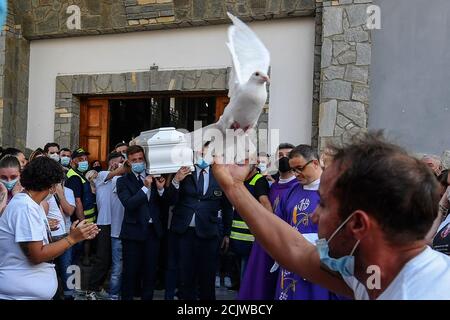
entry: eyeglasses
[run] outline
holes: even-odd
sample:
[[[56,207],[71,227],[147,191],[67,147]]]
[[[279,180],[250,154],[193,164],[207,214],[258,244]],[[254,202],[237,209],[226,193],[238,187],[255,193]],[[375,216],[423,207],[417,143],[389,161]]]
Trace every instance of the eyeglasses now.
[[[314,161],[315,160],[311,160],[309,161],[302,167],[293,168],[292,170],[295,174],[299,174],[303,172],[308,165]]]

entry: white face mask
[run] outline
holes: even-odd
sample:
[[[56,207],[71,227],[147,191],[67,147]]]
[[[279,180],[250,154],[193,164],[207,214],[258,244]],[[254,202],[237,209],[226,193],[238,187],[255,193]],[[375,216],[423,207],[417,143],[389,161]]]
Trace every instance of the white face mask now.
[[[60,161],[60,156],[58,154],[54,153],[55,154],[50,154],[49,157],[50,158],[58,162]]]

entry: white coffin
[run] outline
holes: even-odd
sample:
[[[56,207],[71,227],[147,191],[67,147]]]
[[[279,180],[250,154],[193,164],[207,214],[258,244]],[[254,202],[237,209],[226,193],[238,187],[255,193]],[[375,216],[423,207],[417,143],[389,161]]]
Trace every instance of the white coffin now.
[[[193,157],[193,151],[188,145],[183,133],[172,127],[167,127],[143,132],[135,139],[136,143],[144,148],[145,154],[147,161],[147,168],[146,170],[148,174],[157,175],[176,172],[183,166],[187,166],[194,170]]]

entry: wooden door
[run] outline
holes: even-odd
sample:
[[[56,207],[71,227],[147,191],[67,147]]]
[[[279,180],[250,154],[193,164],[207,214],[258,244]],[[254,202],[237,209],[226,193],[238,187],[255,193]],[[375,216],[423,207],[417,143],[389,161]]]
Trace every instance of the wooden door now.
[[[217,121],[223,113],[225,108],[229,102],[229,97],[227,96],[221,96],[216,98],[216,117],[215,121]]]
[[[80,113],[80,147],[82,147],[90,153],[89,161],[100,160],[104,168],[106,168],[106,164],[109,141],[108,142],[109,122],[109,101],[106,99],[95,99],[92,98],[88,99],[81,100]]]

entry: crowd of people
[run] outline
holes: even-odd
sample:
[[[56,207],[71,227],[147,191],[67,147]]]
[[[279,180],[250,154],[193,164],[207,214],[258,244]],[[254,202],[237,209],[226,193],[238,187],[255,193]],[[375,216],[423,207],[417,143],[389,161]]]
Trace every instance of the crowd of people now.
[[[194,155],[195,171],[186,166],[171,175],[153,176],[146,173],[148,165],[144,148],[124,142],[117,144],[104,163],[98,160],[89,161],[89,152],[81,147],[73,151],[50,142],[26,156],[23,151],[13,148],[1,149],[0,161],[0,299],[71,299],[80,294],[87,299],[131,300],[137,298],[151,300],[157,287],[165,289],[165,299],[215,300],[217,288],[223,286],[238,291],[238,300],[430,299],[450,299],[445,281],[450,280],[450,186],[450,178],[439,157],[426,155],[421,159],[414,158],[400,148],[385,141],[378,135],[370,134],[346,147],[329,146],[320,155],[309,145],[280,144],[274,157],[261,153],[255,163],[247,165],[223,165],[217,156],[213,162],[207,155],[208,143]],[[92,266],[82,291],[72,284],[73,266]],[[368,284],[368,268],[373,266],[380,268],[379,283],[372,288]]]

